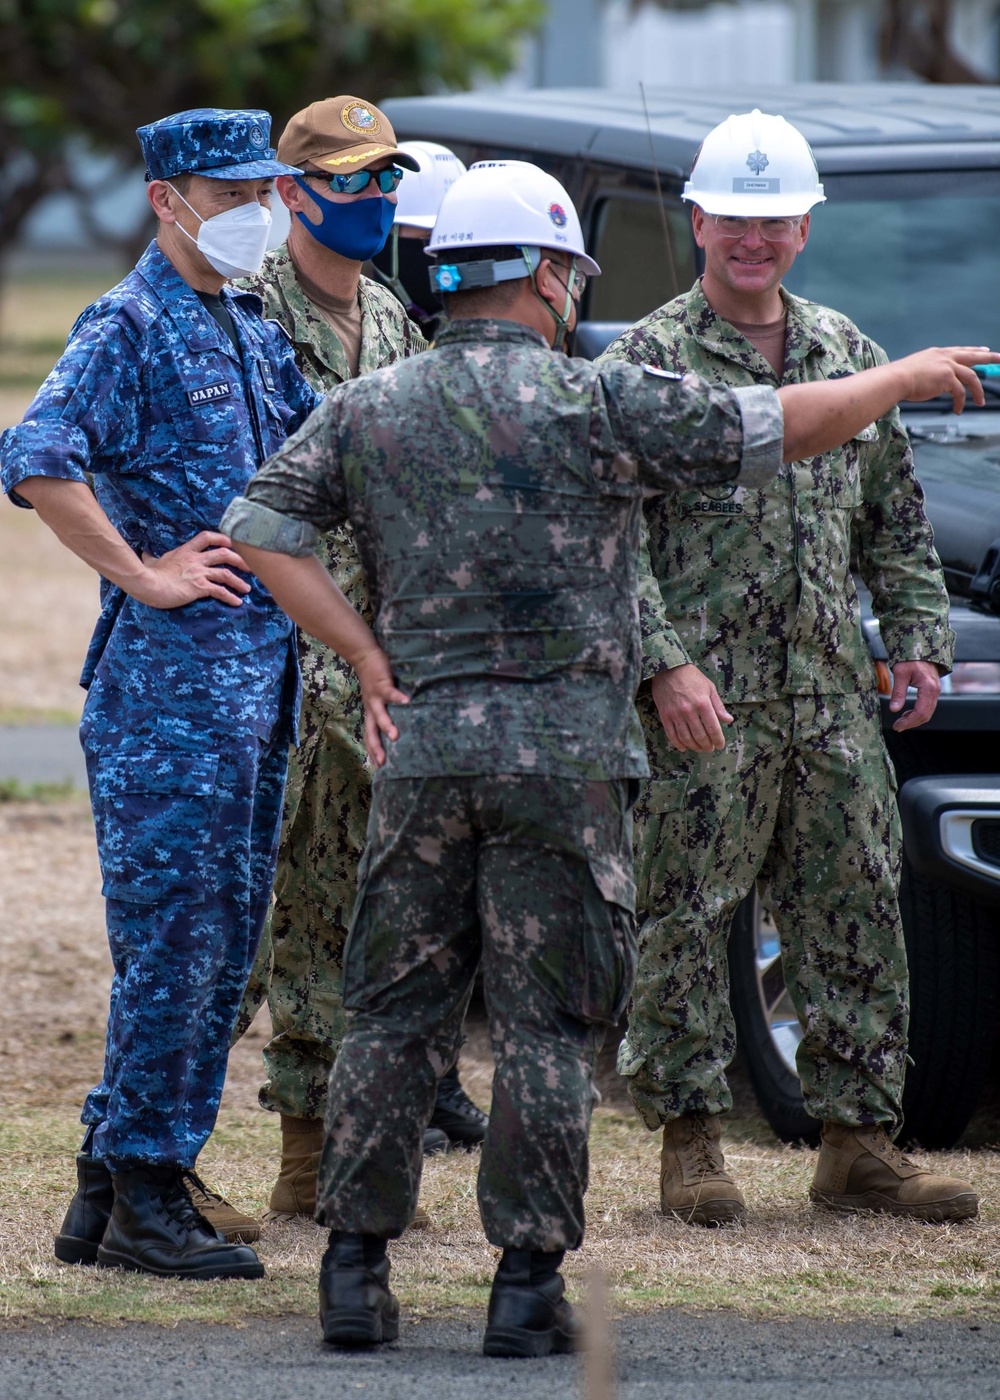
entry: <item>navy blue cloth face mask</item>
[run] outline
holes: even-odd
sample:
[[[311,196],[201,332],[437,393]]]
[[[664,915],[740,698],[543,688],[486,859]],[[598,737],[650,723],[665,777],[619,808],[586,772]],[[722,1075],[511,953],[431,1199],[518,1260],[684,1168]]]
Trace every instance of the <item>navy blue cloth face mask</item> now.
[[[322,213],[321,223],[314,223],[299,210],[297,216],[311,236],[324,246],[350,260],[363,262],[371,258],[384,247],[394,221],[396,205],[383,196],[363,198],[337,204],[319,194],[307,184],[303,176],[297,175],[295,179],[301,188],[311,196]]]

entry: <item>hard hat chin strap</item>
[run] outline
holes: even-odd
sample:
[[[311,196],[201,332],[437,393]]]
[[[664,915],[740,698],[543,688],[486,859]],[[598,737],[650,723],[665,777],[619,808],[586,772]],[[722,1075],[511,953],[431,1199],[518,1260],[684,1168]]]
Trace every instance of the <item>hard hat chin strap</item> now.
[[[540,263],[540,257],[536,258],[534,267],[529,254],[537,250],[524,248],[522,252],[525,258],[532,287],[533,293],[554,319],[557,327],[553,346],[554,350],[562,350],[570,325],[570,315],[573,304],[572,294],[576,278],[576,257],[571,258],[569,277],[566,286],[566,294],[562,314],[558,312],[547,299],[540,294],[537,284],[537,268]]]
[[[399,277],[399,228],[394,225],[389,237],[389,243],[391,250],[391,273],[387,274],[376,266],[379,279],[391,290],[405,307],[410,305],[413,299]]]

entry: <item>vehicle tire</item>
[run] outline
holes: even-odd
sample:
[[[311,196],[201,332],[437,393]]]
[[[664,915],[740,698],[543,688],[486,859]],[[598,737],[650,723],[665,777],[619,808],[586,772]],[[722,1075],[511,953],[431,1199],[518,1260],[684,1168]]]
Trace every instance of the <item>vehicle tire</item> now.
[[[974,1112],[990,1068],[1000,1004],[1000,936],[998,911],[950,888],[918,876],[904,857],[900,902],[910,973],[910,1057],[903,1098],[904,1126],[899,1141],[939,1150],[954,1146]],[[775,1133],[785,1141],[818,1142],[819,1123],[807,1113],[794,1067],[794,1050],[800,1036],[781,972],[776,935],[755,894],[742,903],[733,921],[730,943],[731,1002],[739,1041],[759,1105]]]
[[[908,1068],[903,1099],[904,1125],[900,1140],[932,1149],[953,1147],[974,1112],[990,1068],[1000,1000],[1000,912],[964,894],[916,874],[904,856],[900,901],[909,964],[911,1012],[908,1049],[913,1062]]]
[[[740,1047],[759,1106],[774,1132],[783,1141],[817,1145],[821,1124],[806,1111],[793,1056],[802,1034],[785,987],[776,932],[755,893],[745,899],[734,916],[729,943],[730,999]]]

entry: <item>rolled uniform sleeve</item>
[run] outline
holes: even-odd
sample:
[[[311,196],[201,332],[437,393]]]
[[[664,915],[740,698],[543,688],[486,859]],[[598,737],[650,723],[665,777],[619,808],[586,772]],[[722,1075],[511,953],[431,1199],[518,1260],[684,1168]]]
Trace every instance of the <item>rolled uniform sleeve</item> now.
[[[610,466],[610,475],[634,476],[651,492],[707,486],[738,479],[741,486],[764,486],[782,463],[783,414],[777,393],[767,386],[750,386],[738,389],[709,385],[693,374],[681,376],[649,366],[607,362],[594,385],[601,398],[596,410],[616,455]],[[595,442],[601,439],[600,428],[593,435]]]
[[[127,326],[95,317],[74,334],[69,347],[47,377],[20,424],[0,435],[0,484],[15,506],[31,507],[15,488],[22,482],[36,476],[86,483],[88,473],[100,474],[128,460],[139,448],[139,361]]]
[[[766,485],[782,464],[784,433],[783,409],[777,391],[766,385],[739,386],[732,391],[738,400],[743,428],[743,446],[738,480],[741,487],[759,488]]]
[[[251,480],[244,496],[236,497],[226,509],[219,528],[236,542],[298,557],[314,553],[320,535],[348,520],[346,484],[338,452],[336,398],[335,394],[323,400],[299,430],[267,460]]]

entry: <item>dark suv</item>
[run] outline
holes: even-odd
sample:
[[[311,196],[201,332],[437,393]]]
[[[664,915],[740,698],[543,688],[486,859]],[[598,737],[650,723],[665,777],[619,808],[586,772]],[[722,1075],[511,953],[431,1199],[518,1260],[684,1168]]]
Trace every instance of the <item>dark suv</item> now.
[[[829,201],[815,211],[809,241],[785,281],[790,291],[845,312],[895,358],[928,344],[997,344],[1000,297],[1000,88],[819,84],[784,87],[635,93],[571,89],[394,100],[384,104],[400,137],[438,139],[467,161],[503,157],[534,160],[563,182],[580,211],[588,247],[604,270],[585,292],[576,352],[596,356],[620,330],[692,284],[700,264],[681,190],[704,134],[731,113],[758,108],[784,115],[804,133],[815,151]],[[911,972],[912,1008],[905,1136],[931,1148],[953,1145],[974,1110],[994,1052],[1000,987],[1000,378],[984,377],[987,405],[955,418],[947,402],[902,406],[949,587],[958,651],[932,722],[916,731],[895,735],[883,699],[883,731],[898,777],[905,851],[901,901]],[[738,911],[731,942],[732,994],[741,1043],[760,1104],[777,1133],[788,1140],[814,1140],[819,1126],[805,1113],[793,1059],[801,1033],[783,984],[775,930],[755,896]],[[869,607],[862,622],[874,659],[884,663],[886,655]]]

